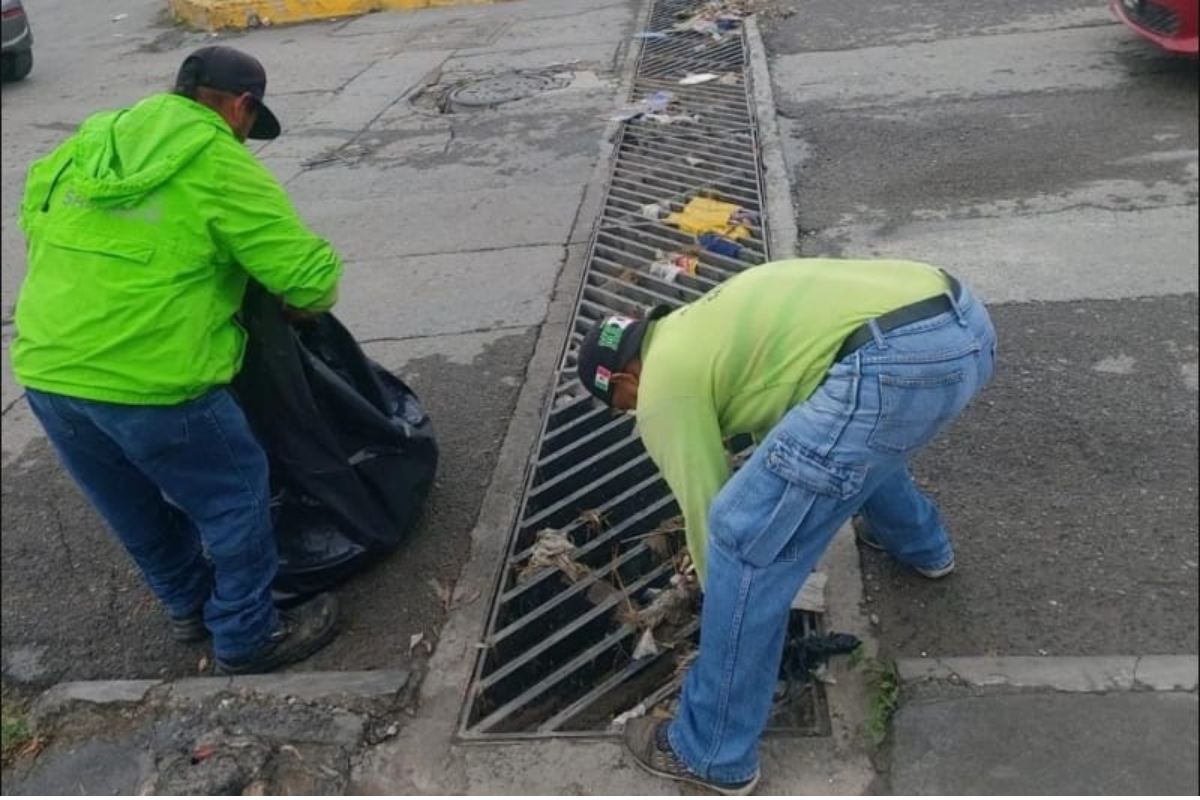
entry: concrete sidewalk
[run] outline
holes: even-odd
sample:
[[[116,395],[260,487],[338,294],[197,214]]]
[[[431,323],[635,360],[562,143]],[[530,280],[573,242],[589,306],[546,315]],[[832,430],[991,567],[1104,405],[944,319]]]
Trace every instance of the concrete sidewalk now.
[[[407,706],[408,672],[381,671],[153,682],[97,682],[60,685],[42,697],[34,710],[38,727],[56,737],[37,761],[27,761],[5,776],[4,794],[46,794],[241,791],[380,794],[576,794],[633,795],[675,793],[680,788],[639,772],[617,742],[552,740],[502,745],[454,744],[454,702],[444,707],[435,693],[423,692],[428,705]],[[1033,795],[1188,795],[1197,793],[1197,659],[1189,657],[952,659],[903,661],[898,666],[903,702],[872,770],[857,766],[860,749],[834,739],[770,739],[764,743],[762,794]],[[859,709],[844,703],[834,707],[841,736]],[[834,673],[841,680],[853,680],[841,664]],[[387,716],[407,707],[398,724]]]
[[[884,777],[879,789],[900,795],[1086,795],[1196,795],[1200,790],[1198,742],[1197,661],[1195,656],[1128,658],[1037,658],[918,660],[899,663],[900,677],[905,680],[905,702],[893,720],[890,744],[880,762]]]

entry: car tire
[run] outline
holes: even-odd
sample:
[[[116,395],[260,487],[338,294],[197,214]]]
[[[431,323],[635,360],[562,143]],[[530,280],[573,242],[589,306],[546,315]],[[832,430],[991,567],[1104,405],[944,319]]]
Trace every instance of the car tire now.
[[[3,58],[3,81],[18,81],[23,79],[32,71],[33,59],[31,50],[5,54]]]

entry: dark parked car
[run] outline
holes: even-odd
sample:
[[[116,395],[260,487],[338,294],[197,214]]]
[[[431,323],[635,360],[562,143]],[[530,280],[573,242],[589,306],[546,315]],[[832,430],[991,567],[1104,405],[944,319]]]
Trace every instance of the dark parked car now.
[[[5,81],[20,80],[27,76],[32,69],[33,61],[32,47],[33,43],[32,32],[21,0],[1,0],[0,5],[0,19],[2,19],[2,45],[0,49],[2,56],[2,76]]]

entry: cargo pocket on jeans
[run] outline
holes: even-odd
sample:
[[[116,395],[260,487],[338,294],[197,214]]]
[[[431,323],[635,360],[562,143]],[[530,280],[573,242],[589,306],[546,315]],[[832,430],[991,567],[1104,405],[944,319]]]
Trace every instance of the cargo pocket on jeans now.
[[[787,547],[818,503],[830,501],[839,502],[855,496],[861,489],[866,473],[866,467],[842,464],[813,452],[785,434],[776,436],[769,444],[764,463],[767,480],[777,481],[782,484],[782,492],[774,506],[756,520],[742,519],[749,529],[741,539],[737,552],[746,562],[761,568],[777,561],[792,561],[799,549]]]

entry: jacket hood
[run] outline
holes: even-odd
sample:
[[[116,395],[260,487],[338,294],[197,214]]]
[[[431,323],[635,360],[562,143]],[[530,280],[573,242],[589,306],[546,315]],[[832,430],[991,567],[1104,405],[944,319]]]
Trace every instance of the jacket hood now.
[[[72,156],[76,171],[74,190],[83,198],[104,206],[125,206],[135,204],[182,169],[218,135],[233,135],[228,125],[218,113],[190,99],[170,93],[148,98],[128,109],[98,114],[86,120],[78,132]]]

